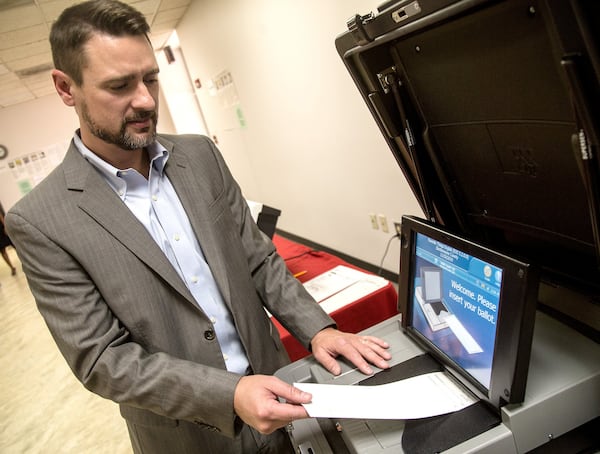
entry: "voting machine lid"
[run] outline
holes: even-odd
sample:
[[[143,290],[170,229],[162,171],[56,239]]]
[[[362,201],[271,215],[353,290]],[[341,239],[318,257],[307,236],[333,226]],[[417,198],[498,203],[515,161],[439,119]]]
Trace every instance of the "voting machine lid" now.
[[[541,268],[543,283],[539,300],[547,299],[562,320],[573,322],[588,335],[598,338],[600,281],[600,204],[598,151],[600,136],[600,2],[552,0],[539,1],[443,0],[384,2],[375,12],[350,18],[347,31],[336,38],[337,49],[388,144],[428,220],[509,255],[524,257]],[[577,291],[580,301],[554,295],[565,289]]]

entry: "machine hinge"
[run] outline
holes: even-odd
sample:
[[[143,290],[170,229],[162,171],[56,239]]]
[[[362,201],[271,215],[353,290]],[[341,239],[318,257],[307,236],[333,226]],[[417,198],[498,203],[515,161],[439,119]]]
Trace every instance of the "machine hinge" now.
[[[364,27],[367,24],[373,20],[376,16],[371,12],[363,16],[357,14],[347,20],[347,25],[348,29],[351,33],[355,40],[358,45],[364,45],[374,40],[368,34]]]

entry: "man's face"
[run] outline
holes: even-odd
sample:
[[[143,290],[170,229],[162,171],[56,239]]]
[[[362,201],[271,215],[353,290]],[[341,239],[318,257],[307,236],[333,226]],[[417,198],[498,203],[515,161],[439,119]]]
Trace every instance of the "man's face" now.
[[[100,155],[115,148],[106,145],[115,146],[123,150],[138,150],[152,143],[155,139],[158,107],[158,67],[152,48],[144,36],[135,36],[117,37],[105,35],[95,35],[85,46],[85,58],[87,63],[82,72],[83,80],[81,86],[74,87],[73,91],[76,109],[80,118],[81,136],[84,144]]]

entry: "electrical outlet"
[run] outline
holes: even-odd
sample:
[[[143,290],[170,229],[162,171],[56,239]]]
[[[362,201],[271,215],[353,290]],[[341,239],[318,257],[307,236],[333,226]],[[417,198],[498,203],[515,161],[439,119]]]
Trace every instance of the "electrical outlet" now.
[[[377,230],[379,229],[379,224],[377,218],[377,217],[374,213],[369,214],[369,215],[371,223],[372,229]]]
[[[379,223],[381,227],[381,229],[384,233],[388,233],[389,231],[389,229],[387,219],[385,215],[383,214],[379,214],[378,217]]]
[[[402,225],[401,222],[394,222],[394,225],[396,234],[401,235],[401,229]]]

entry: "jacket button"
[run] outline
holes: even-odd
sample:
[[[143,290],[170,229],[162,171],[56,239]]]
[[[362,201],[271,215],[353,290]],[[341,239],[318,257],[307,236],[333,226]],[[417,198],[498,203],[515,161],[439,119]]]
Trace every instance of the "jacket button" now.
[[[209,329],[204,332],[204,338],[207,340],[211,341],[215,339],[215,333],[214,331]]]

